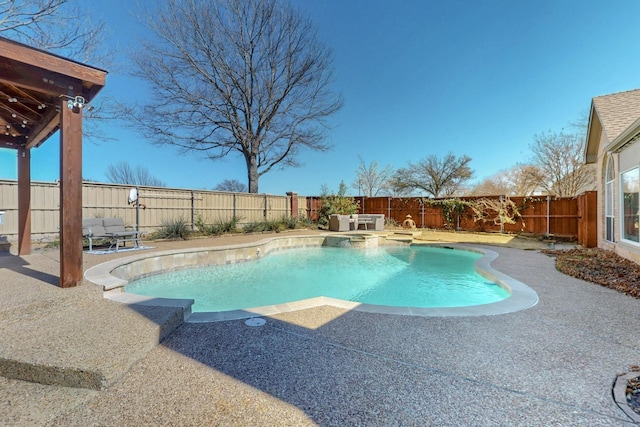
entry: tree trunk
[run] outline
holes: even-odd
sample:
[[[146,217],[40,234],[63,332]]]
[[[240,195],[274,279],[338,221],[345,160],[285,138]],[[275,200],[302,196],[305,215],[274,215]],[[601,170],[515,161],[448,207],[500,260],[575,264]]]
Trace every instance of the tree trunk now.
[[[257,168],[257,160],[256,155],[248,155],[246,158],[248,177],[248,193],[258,193],[258,186],[259,176]]]

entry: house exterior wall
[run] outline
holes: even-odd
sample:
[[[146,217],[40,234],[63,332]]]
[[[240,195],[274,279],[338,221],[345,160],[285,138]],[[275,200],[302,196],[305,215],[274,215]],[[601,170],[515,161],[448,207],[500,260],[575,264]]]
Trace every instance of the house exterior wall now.
[[[608,140],[604,131],[600,135],[597,163],[597,184],[598,200],[597,204],[598,218],[598,247],[603,249],[612,251],[623,257],[640,264],[640,244],[635,244],[622,240],[621,213],[621,197],[620,174],[632,167],[640,165],[640,143],[633,143],[623,149],[619,152],[607,152],[606,148],[611,144]],[[614,242],[610,242],[605,239],[606,228],[605,203],[606,194],[605,183],[608,163],[610,156],[613,161],[614,175],[615,179],[613,187],[614,195],[614,204],[613,208],[614,214]]]
[[[622,193],[620,179],[620,174],[632,168],[640,166],[640,143],[635,142],[622,149],[619,154],[614,155],[614,161],[616,161],[616,169],[615,202],[616,219],[619,218],[622,210],[621,203]],[[615,251],[620,255],[640,264],[640,243],[633,243],[622,239],[622,227],[618,225],[616,234],[616,247]],[[620,223],[619,219],[617,222]]]

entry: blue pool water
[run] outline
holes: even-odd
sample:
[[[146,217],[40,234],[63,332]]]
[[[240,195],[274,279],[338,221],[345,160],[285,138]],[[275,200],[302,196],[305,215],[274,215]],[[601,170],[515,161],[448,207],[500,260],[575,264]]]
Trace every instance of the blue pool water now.
[[[125,292],[167,298],[190,298],[195,300],[192,310],[196,312],[213,312],[240,309],[284,303],[320,296],[378,305],[420,307],[457,307],[484,304],[502,300],[510,296],[507,291],[476,273],[473,263],[482,255],[472,252],[442,248],[410,246],[363,249],[333,248],[329,247],[285,250],[272,253],[257,260],[241,263],[192,269],[166,273],[134,281],[125,287]]]

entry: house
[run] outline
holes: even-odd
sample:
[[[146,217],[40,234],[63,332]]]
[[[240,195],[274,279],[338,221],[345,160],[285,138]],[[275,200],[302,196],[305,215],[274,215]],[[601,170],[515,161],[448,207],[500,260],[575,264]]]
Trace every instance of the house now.
[[[640,89],[596,97],[592,99],[585,150],[585,163],[596,165],[598,198],[597,205],[597,217],[598,229],[597,246],[604,249],[611,250],[624,257],[640,264],[640,140]]]

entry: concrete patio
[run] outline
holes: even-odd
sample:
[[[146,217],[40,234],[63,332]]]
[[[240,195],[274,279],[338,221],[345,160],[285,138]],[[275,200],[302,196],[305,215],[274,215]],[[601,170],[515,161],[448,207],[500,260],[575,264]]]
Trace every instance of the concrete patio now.
[[[491,316],[449,318],[401,316],[357,312],[331,307],[320,307],[267,317],[265,326],[249,327],[242,320],[200,324],[180,323],[181,312],[167,307],[127,306],[103,299],[96,286],[87,284],[71,289],[56,288],[59,250],[37,250],[30,256],[0,255],[0,371],[13,378],[0,377],[0,424],[12,426],[39,425],[67,426],[164,425],[384,425],[422,426],[427,425],[577,425],[588,426],[633,425],[633,421],[613,402],[612,387],[617,375],[640,363],[640,300],[556,272],[553,259],[537,251],[491,246],[500,255],[493,267],[532,287],[541,299],[535,307],[515,313]],[[237,243],[265,238],[261,235],[156,243],[156,250]],[[34,365],[41,381],[62,385],[78,377],[83,388],[42,384],[12,379],[33,371]],[[105,261],[129,254],[84,255],[84,270]]]

